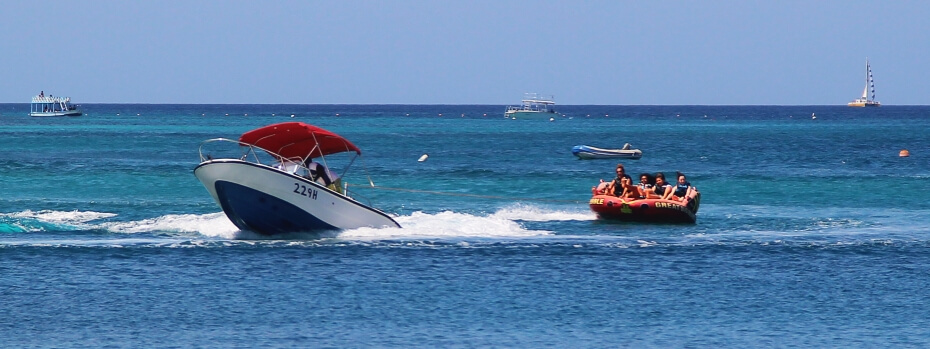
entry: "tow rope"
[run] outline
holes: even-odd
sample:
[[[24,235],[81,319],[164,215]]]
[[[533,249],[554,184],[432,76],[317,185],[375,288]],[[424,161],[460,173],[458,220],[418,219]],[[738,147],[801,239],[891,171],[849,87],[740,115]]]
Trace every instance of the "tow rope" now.
[[[518,201],[532,201],[541,202],[564,203],[587,203],[587,201],[550,199],[528,198],[485,195],[457,193],[435,191],[412,189],[391,187],[359,185],[351,185],[353,187],[360,188],[378,189],[383,190],[394,191],[429,194],[462,197],[469,197],[491,199],[496,199]],[[346,183],[346,188],[348,188],[351,184]]]

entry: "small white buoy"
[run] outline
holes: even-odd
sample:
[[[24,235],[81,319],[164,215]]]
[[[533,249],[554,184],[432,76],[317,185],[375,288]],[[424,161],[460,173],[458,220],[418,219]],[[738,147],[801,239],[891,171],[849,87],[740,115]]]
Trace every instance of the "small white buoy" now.
[[[248,116],[248,113],[245,113],[244,116]]]
[[[273,116],[275,116],[275,113],[270,114]]]
[[[554,117],[550,117],[549,121],[551,122],[555,121]]]
[[[290,116],[291,118],[295,117],[295,114],[291,114]]]
[[[418,162],[423,162],[427,160],[428,158],[428,154],[423,154],[418,160]]]

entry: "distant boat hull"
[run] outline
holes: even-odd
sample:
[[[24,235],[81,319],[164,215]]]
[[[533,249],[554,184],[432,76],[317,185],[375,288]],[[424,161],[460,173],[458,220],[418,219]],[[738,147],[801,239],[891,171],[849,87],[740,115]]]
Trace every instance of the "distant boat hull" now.
[[[683,203],[678,201],[653,199],[626,200],[608,195],[594,195],[589,202],[590,209],[597,214],[600,219],[639,222],[670,223],[679,223],[692,224],[696,223],[696,215],[699,207],[700,193],[695,193],[692,198]]]
[[[559,116],[558,112],[540,111],[526,111],[521,110],[517,111],[509,111],[505,113],[505,118],[516,119],[547,119]]]
[[[29,113],[29,116],[36,117],[49,117],[72,116],[81,116],[83,112],[76,110],[60,112],[33,112]]]
[[[194,169],[194,173],[228,217],[239,229],[252,231],[266,235],[271,235],[296,232],[315,232],[361,228],[401,227],[398,223],[386,214],[327,188],[319,183],[268,166],[235,159],[218,159],[204,161]]]
[[[582,145],[572,147],[572,154],[582,159],[625,159],[636,160],[642,158],[642,151],[638,149],[606,149]]]
[[[851,102],[847,104],[848,106],[853,107],[879,107],[881,104],[878,102],[871,101],[867,102]]]

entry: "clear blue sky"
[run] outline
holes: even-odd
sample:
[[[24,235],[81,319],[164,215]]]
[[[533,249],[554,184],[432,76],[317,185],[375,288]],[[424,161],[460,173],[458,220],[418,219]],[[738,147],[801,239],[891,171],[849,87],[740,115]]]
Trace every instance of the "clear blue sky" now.
[[[553,94],[558,104],[669,105],[841,105],[859,96],[865,85],[865,57],[871,58],[878,99],[885,105],[930,104],[930,1],[510,1],[506,0],[450,1],[235,1],[192,0],[136,1],[11,1],[4,1],[0,13],[0,103],[25,103],[38,92],[70,96],[79,103],[272,103],[327,104],[515,104],[527,92]]]

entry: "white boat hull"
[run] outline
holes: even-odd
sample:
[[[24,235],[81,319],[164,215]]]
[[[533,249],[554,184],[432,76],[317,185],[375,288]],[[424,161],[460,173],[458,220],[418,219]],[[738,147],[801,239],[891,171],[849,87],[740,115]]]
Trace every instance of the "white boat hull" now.
[[[574,155],[582,159],[627,159],[636,160],[642,158],[642,151],[638,149],[606,149],[587,146],[573,146],[572,152]]]
[[[559,114],[555,112],[537,111],[517,111],[513,112],[509,111],[505,113],[505,118],[518,119],[547,119],[559,116]]]
[[[386,214],[302,177],[284,172],[268,166],[235,159],[206,160],[195,168],[194,173],[228,217],[238,228],[268,235],[296,232],[313,232],[350,229],[365,227],[401,227],[398,223]]]
[[[876,107],[881,106],[879,102],[870,101],[864,102],[855,101],[847,104],[848,106],[853,107]]]
[[[31,112],[28,116],[39,117],[49,117],[72,116],[81,116],[82,112],[78,110],[73,110],[69,111],[47,112]]]

